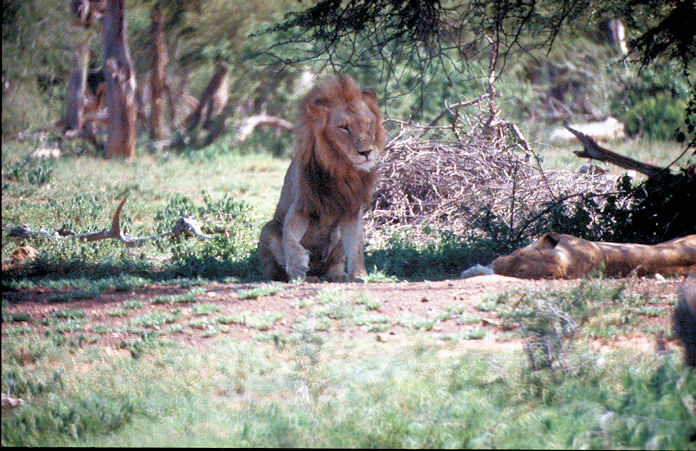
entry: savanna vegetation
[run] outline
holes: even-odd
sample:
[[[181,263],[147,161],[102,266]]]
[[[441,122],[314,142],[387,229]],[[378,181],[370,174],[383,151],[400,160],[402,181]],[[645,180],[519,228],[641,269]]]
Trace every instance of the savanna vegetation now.
[[[466,266],[486,263],[552,229],[593,239],[652,242],[696,230],[685,207],[694,201],[694,53],[693,29],[680,26],[694,16],[693,2],[543,2],[529,12],[523,2],[281,1],[230,2],[214,0],[125,2],[125,21],[138,113],[134,155],[130,158],[107,157],[108,129],[98,118],[71,136],[67,124],[71,77],[85,61],[84,92],[89,91],[89,75],[105,67],[102,28],[98,19],[78,19],[71,7],[85,2],[3,1],[2,56],[2,392],[25,400],[22,407],[2,413],[2,446],[163,446],[619,448],[693,449],[696,445],[696,375],[684,366],[670,323],[678,280],[608,280],[595,273],[586,280],[565,284],[488,285],[473,296],[457,277]],[[283,121],[293,122],[297,102],[316,79],[341,69],[377,91],[389,135],[398,136],[404,123],[428,124],[449,105],[495,92],[495,102],[450,111],[421,139],[449,136],[452,123],[475,123],[490,114],[519,126],[541,169],[574,169],[582,163],[573,153],[580,144],[553,140],[552,131],[565,122],[601,121],[610,115],[625,125],[626,137],[604,144],[614,151],[673,171],[653,179],[604,164],[615,190],[608,199],[589,195],[576,204],[549,205],[541,219],[548,229],[519,234],[506,218],[487,212],[461,232],[407,224],[368,231],[365,284],[270,284],[263,280],[256,248],[260,228],[272,215],[292,153],[293,139]],[[125,197],[120,230],[135,238],[165,233],[188,214],[210,240],[179,233],[132,246],[118,240],[81,241],[68,236],[109,229],[117,204]],[[628,56],[608,38],[605,20],[620,17],[626,25]],[[164,79],[153,85],[156,42],[166,46]],[[31,230],[63,231],[64,236],[12,236],[20,224]],[[36,249],[36,255],[21,262],[14,252],[23,245]],[[494,85],[490,81],[493,42],[498,48]],[[42,150],[58,149],[60,158],[36,156]],[[249,118],[273,118],[253,128]]]

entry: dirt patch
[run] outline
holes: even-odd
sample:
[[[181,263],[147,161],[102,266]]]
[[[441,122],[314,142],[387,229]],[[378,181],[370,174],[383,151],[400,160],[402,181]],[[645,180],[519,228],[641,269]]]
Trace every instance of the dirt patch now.
[[[340,284],[316,283],[274,285],[265,283],[224,284],[214,283],[196,289],[156,286],[125,292],[105,293],[93,299],[48,302],[56,291],[36,290],[3,293],[3,299],[8,301],[6,312],[21,320],[23,313],[31,317],[26,321],[3,321],[2,326],[3,338],[19,326],[29,326],[33,332],[41,335],[67,321],[62,312],[79,310],[83,328],[73,331],[61,331],[66,337],[89,336],[91,342],[117,349],[125,342],[140,339],[145,331],[197,345],[201,345],[222,336],[243,340],[258,338],[261,334],[275,334],[282,337],[297,330],[299,322],[324,321],[316,333],[334,336],[338,334],[351,338],[374,336],[377,342],[397,341],[417,330],[437,338],[478,331],[482,335],[459,341],[458,349],[519,349],[522,342],[511,329],[505,327],[495,311],[481,307],[481,303],[507,292],[513,298],[525,292],[562,289],[577,286],[581,281],[530,281],[494,275],[460,280],[429,282],[351,283]],[[681,281],[677,279],[629,278],[605,281],[613,285],[623,284],[627,294],[648,295],[652,300],[651,307],[667,312],[661,316],[640,316],[640,326],[670,327],[672,307]],[[655,349],[655,334],[631,333],[631,335],[596,341],[597,350],[624,347],[645,350]],[[353,316],[357,313],[367,318],[368,323],[345,319],[341,309],[349,309]],[[172,300],[167,303],[155,303],[156,299],[169,296]],[[321,319],[316,312],[323,308],[329,310]],[[667,342],[668,349],[677,345],[675,341]],[[163,315],[170,315],[163,323]],[[161,322],[152,324],[153,319]]]

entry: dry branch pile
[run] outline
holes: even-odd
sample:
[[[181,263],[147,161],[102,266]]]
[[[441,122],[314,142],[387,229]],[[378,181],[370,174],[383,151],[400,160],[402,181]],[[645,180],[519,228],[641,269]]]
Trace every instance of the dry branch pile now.
[[[459,234],[472,230],[472,221],[481,214],[492,214],[511,229],[511,236],[519,239],[544,230],[539,218],[550,204],[561,202],[580,202],[583,195],[590,193],[603,194],[613,191],[617,181],[603,175],[584,174],[567,170],[542,170],[536,157],[517,128],[510,123],[486,117],[487,107],[479,109],[478,117],[461,116],[454,112],[454,127],[427,127],[429,131],[435,131],[437,136],[428,140],[420,140],[424,127],[402,124],[399,134],[387,145],[386,157],[381,166],[381,181],[376,193],[372,213],[368,215],[366,235],[374,239],[386,225],[397,230],[408,225],[418,235],[426,225],[432,230],[446,230]]]

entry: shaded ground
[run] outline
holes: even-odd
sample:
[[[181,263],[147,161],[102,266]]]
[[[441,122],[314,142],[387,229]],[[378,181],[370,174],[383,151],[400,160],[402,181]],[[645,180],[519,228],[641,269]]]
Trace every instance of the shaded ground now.
[[[255,339],[262,336],[283,337],[310,323],[316,333],[334,336],[340,334],[351,338],[373,336],[377,342],[397,341],[419,330],[425,333],[443,337],[472,332],[476,339],[461,340],[461,346],[479,349],[508,349],[521,347],[521,340],[513,328],[503,323],[495,310],[487,309],[481,303],[509,292],[508,303],[529,291],[558,289],[576,286],[581,281],[529,281],[494,275],[460,280],[428,282],[350,283],[346,284],[306,283],[301,285],[256,283],[236,284],[214,283],[193,289],[153,286],[132,291],[107,293],[94,298],[51,302],[58,291],[41,290],[2,293],[8,303],[4,312],[11,314],[15,321],[2,321],[3,336],[24,327],[24,333],[37,333],[44,336],[61,327],[60,333],[67,337],[81,336],[88,341],[116,349],[151,332],[194,344],[202,344],[221,336],[232,336],[239,339]],[[616,280],[606,280],[607,284],[625,284],[627,294],[650,295],[652,308],[659,310],[660,315],[642,315],[629,334],[619,334],[612,339],[594,340],[598,348],[625,346],[647,351],[656,348],[655,335],[640,332],[641,328],[670,327],[672,307],[681,281],[677,279],[631,278]],[[668,348],[678,345],[673,341],[667,341]],[[76,327],[65,327],[71,320]]]

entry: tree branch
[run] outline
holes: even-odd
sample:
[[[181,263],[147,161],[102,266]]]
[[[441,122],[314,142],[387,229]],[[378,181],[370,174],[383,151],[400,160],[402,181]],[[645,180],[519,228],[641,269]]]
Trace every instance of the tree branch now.
[[[652,177],[661,172],[668,171],[668,169],[644,163],[616,153],[610,150],[604,148],[597,144],[595,140],[587,135],[566,125],[564,127],[574,134],[584,147],[583,151],[573,151],[579,157],[593,159],[610,163],[626,169],[634,170],[642,173],[650,177]]]

